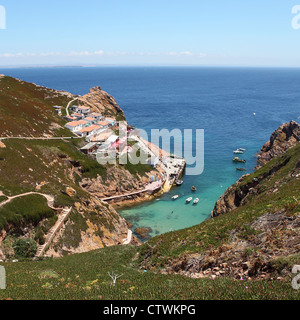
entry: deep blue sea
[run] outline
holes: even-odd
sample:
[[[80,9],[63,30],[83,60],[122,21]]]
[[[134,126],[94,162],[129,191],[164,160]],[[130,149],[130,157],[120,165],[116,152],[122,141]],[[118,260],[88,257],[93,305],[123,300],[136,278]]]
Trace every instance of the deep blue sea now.
[[[113,67],[75,68],[41,68],[1,69],[2,73],[41,85],[82,95],[88,92],[90,87],[99,86],[115,97],[120,106],[125,112],[128,122],[136,127],[146,129],[149,133],[149,129],[205,129],[205,163],[203,175],[195,176],[184,176],[184,186],[174,188],[171,192],[152,202],[121,211],[121,215],[131,222],[134,226],[151,227],[154,235],[195,225],[208,218],[218,197],[245,172],[236,171],[236,165],[232,164],[233,150],[239,147],[248,149],[242,157],[247,160],[245,167],[248,172],[252,172],[256,164],[255,154],[268,139],[273,131],[283,123],[292,120],[297,120],[300,115],[300,69],[281,69],[178,67]],[[192,194],[190,190],[193,184],[199,189],[195,194],[201,199],[197,206],[185,205],[185,199]],[[171,197],[175,194],[181,195],[178,200],[172,202]]]

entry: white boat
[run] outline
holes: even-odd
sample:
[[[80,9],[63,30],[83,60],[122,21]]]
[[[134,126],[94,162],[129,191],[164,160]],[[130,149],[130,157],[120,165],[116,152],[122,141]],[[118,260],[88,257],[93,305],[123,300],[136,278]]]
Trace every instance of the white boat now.
[[[247,150],[243,148],[238,148],[237,150],[243,151],[243,152]]]
[[[175,195],[171,198],[174,200],[178,199],[179,195]]]
[[[245,153],[241,150],[239,149],[232,152],[235,154],[241,154]]]
[[[196,198],[193,202],[193,204],[197,204],[199,202],[199,198]]]
[[[186,199],[186,202],[189,203],[194,199],[191,197],[190,197]]]

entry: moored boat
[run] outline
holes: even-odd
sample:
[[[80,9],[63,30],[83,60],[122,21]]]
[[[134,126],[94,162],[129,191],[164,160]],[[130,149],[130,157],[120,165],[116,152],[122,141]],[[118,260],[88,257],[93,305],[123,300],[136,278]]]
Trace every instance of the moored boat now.
[[[191,190],[193,191],[197,191],[197,188],[194,186],[192,186]]]
[[[199,198],[196,198],[193,202],[193,204],[197,204],[199,202]]]
[[[179,195],[175,195],[171,198],[174,200],[178,199]]]
[[[242,150],[238,149],[232,152],[235,154],[243,154],[244,152]]]
[[[238,158],[240,157],[236,157],[232,160],[233,162],[246,163],[246,160],[242,159]]]
[[[246,171],[246,169],[244,168],[236,168],[236,170],[241,171]]]
[[[183,180],[176,180],[175,183],[177,186],[181,186],[183,184]]]
[[[186,202],[189,203],[194,199],[191,197],[190,197],[186,199]]]

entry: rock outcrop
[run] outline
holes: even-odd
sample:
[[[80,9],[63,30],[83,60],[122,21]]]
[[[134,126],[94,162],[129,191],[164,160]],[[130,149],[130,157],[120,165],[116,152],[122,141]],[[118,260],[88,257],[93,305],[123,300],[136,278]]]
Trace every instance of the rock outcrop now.
[[[261,150],[257,156],[259,165],[263,165],[265,164],[275,157],[284,153],[284,152],[298,144],[300,140],[300,126],[296,121],[292,121],[284,124],[274,131],[271,136],[269,142],[265,143]]]
[[[150,238],[150,234],[152,231],[153,230],[149,227],[140,227],[136,228],[134,232],[137,236],[140,239],[144,241],[149,239]]]
[[[248,193],[250,188],[254,186],[251,185],[243,187],[245,188],[239,189],[239,187],[244,179],[244,178],[248,176],[249,175],[244,175],[239,179],[235,185],[230,186],[218,200],[216,203],[214,208],[211,214],[211,217],[215,217],[229,212],[240,206]],[[256,183],[254,181],[253,185]]]
[[[111,116],[121,118],[119,119],[125,120],[125,116],[123,111],[119,106],[114,98],[106,92],[101,89],[101,87],[97,86],[98,87],[91,88],[88,94],[85,95],[81,97],[80,98],[81,101],[85,102],[93,108],[94,110],[107,116]]]
[[[122,245],[125,238],[127,238],[128,230],[128,226],[127,221],[118,214],[111,206],[105,205],[98,199],[95,197],[91,197],[89,201],[75,203],[75,207],[70,217],[66,223],[57,234],[46,252],[46,256],[60,257],[66,254],[70,254],[81,253],[109,246]],[[136,244],[138,243],[134,237],[132,242]]]
[[[120,166],[116,165],[117,166],[106,167],[106,175],[105,179],[99,175],[97,178],[91,179],[87,178],[83,178],[80,183],[81,187],[90,193],[100,198],[103,198],[126,193],[134,192],[143,189],[145,183],[149,181],[150,176],[154,175],[158,172],[156,170],[146,173],[144,177],[137,176],[131,173]]]
[[[230,241],[221,245],[216,249],[210,249],[202,253],[196,254],[189,254],[174,261],[168,269],[168,273],[179,273],[193,278],[218,277],[222,276],[225,277],[232,276],[237,279],[249,279],[254,278],[269,279],[276,275],[279,281],[282,277],[290,274],[290,270],[282,268],[279,264],[273,263],[277,258],[297,254],[300,249],[300,239],[299,235],[300,221],[300,214],[293,216],[287,216],[284,211],[264,215],[255,220],[247,226],[253,231],[253,234],[241,237],[241,230],[235,229],[231,231]]]
[[[215,217],[229,212],[245,204],[246,204],[248,195],[257,192],[255,188],[259,183],[277,171],[289,161],[288,158],[278,165],[265,172],[260,176],[245,184],[244,179],[250,175],[245,175],[240,178],[237,183],[229,187],[218,200],[215,205],[214,209],[211,214],[211,217]],[[290,121],[292,122],[284,124],[272,133],[270,140],[263,146],[259,155],[258,156],[258,163],[262,165],[265,164],[274,158],[283,154],[289,149],[297,145],[300,140],[300,125],[294,121]],[[259,169],[260,165],[256,168]]]

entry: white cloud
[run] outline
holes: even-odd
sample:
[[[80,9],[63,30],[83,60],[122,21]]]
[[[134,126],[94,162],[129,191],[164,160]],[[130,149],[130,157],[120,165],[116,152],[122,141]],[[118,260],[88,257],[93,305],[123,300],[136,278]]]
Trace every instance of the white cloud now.
[[[79,52],[73,51],[68,53],[56,52],[52,52],[32,53],[6,53],[0,54],[0,58],[8,58],[29,57],[60,57],[87,56],[96,56],[103,55],[105,51],[100,50],[99,51],[89,52],[90,51],[85,51]]]
[[[86,51],[72,51],[68,53],[58,52],[53,52],[31,53],[6,53],[0,54],[0,58],[8,58],[31,57],[82,57],[105,56],[115,57],[122,56],[167,56],[182,57],[186,56],[187,57],[194,57],[203,58],[207,56],[206,54],[202,53],[195,54],[190,51],[174,52],[169,52],[165,53],[159,52],[128,52],[124,51],[112,52],[104,52],[103,50],[93,51],[94,52]]]

